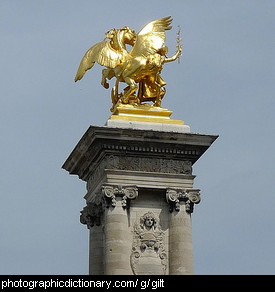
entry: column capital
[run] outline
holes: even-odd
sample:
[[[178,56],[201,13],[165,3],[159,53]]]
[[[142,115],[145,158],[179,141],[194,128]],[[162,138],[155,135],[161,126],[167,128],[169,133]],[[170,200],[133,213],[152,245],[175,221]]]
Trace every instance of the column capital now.
[[[100,226],[101,222],[101,217],[103,213],[103,208],[102,203],[98,204],[92,202],[88,202],[87,204],[80,213],[80,222],[83,224],[87,225],[88,230],[89,229],[95,225]]]
[[[111,206],[114,207],[116,206],[116,199],[118,196],[122,198],[122,207],[125,208],[129,208],[130,204],[130,200],[137,198],[138,194],[138,190],[137,186],[133,185],[129,185],[125,186],[119,185],[104,184],[102,187],[102,192],[106,202],[106,206],[107,208]]]
[[[166,199],[169,205],[169,209],[171,213],[174,210],[178,212],[180,211],[180,201],[183,201],[185,204],[185,209],[187,213],[191,213],[193,212],[194,204],[198,204],[200,201],[200,190],[198,189],[183,189],[167,188],[166,191]]]
[[[124,210],[125,209],[130,207],[130,200],[137,198],[138,194],[138,188],[134,185],[128,185],[124,186],[120,185],[104,184],[101,189],[101,191],[97,191],[89,203],[88,201],[87,204],[80,213],[80,223],[87,225],[88,230],[95,225],[100,226],[101,222],[101,218],[103,214],[105,208],[109,208],[111,207],[115,208],[117,204],[117,197],[121,197],[121,204]]]

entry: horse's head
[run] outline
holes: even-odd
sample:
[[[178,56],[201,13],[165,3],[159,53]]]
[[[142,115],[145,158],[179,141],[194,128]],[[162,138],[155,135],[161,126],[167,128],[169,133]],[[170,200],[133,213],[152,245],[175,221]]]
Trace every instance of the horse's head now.
[[[106,31],[106,36],[105,40],[107,38],[111,40],[110,43],[113,48],[113,49],[118,50],[124,49],[125,51],[125,45],[128,44],[132,46],[135,44],[136,36],[135,31],[126,26],[122,28],[117,30],[116,29],[112,29],[107,32]]]
[[[127,44],[131,45],[132,47],[135,44],[136,38],[137,35],[136,35],[135,31],[126,26],[119,30],[124,33],[123,34],[124,43]]]

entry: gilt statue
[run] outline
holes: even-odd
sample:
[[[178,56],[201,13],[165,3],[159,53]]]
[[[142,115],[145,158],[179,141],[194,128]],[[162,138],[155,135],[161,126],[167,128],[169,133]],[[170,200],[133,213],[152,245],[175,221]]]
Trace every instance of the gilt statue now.
[[[112,102],[113,104],[111,111],[117,106],[121,104],[126,104],[139,105],[144,102],[152,101],[155,107],[161,107],[161,101],[165,93],[165,88],[166,82],[161,78],[160,74],[164,63],[170,62],[176,60],[181,55],[182,47],[178,42],[176,54],[169,58],[167,57],[168,49],[165,45],[165,31],[172,28],[171,24],[172,20],[171,15],[151,22],[146,25],[136,35],[135,31],[126,26],[120,29],[113,29],[107,32],[104,40],[92,46],[86,53],[82,59],[75,77],[75,81],[81,80],[87,70],[91,69],[94,66],[95,62],[106,68],[102,70],[102,77],[101,84],[107,89],[110,87],[107,81],[116,76],[116,81],[114,86],[111,91]],[[123,82],[128,85],[123,89],[123,93],[119,93],[119,82]],[[126,44],[132,46],[131,51],[127,51]]]

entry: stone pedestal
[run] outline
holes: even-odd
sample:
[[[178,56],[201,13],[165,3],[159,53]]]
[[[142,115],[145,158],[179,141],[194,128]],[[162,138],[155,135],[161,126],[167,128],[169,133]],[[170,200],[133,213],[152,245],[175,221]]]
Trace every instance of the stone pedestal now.
[[[87,190],[85,197],[87,205],[81,210],[80,222],[87,225],[90,232],[90,274],[137,274],[193,274],[193,262],[191,217],[194,207],[200,200],[200,190],[193,188],[194,176],[192,172],[192,166],[197,161],[216,139],[217,135],[207,135],[191,133],[188,126],[170,123],[169,130],[164,123],[149,123],[124,121],[113,119],[107,122],[104,127],[90,126],[64,164],[63,168],[86,182]]]

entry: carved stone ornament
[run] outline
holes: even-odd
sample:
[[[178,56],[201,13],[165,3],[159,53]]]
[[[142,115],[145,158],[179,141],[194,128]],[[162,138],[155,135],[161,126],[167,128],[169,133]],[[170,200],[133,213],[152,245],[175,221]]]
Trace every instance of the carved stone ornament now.
[[[129,208],[130,204],[130,200],[135,199],[138,195],[138,188],[135,186],[106,185],[105,185],[102,186],[102,191],[98,192],[93,196],[91,201],[87,203],[87,207],[86,205],[81,212],[80,219],[80,223],[87,225],[88,230],[96,224],[98,227],[101,223],[101,217],[105,208],[116,207],[117,202],[116,197],[121,195],[122,199],[122,208]]]
[[[130,258],[131,266],[132,270],[135,275],[162,275],[166,274],[167,264],[167,254],[164,245],[164,233],[160,228],[157,216],[153,212],[148,212],[141,216],[138,224],[138,221],[134,226],[134,234],[131,257]]]
[[[98,227],[101,223],[101,220],[100,220],[103,213],[103,209],[102,204],[88,203],[87,204],[80,213],[81,213],[80,218],[80,222],[83,224],[87,225],[88,230],[89,229],[94,226],[95,223]]]
[[[87,181],[87,191],[92,193],[94,189],[98,186],[100,180],[104,174],[106,169],[113,170],[122,170],[146,172],[160,173],[179,174],[192,175],[192,162],[187,160],[180,160],[163,158],[155,157],[135,157],[123,155],[107,155],[96,168],[93,164],[90,168],[93,170]],[[162,153],[165,149],[165,154],[169,149],[147,148],[143,149],[150,153]],[[132,149],[126,149],[130,152]],[[109,148],[105,145],[107,150]]]
[[[154,157],[136,157],[126,156],[110,155],[106,161],[106,167],[110,169],[123,170],[139,171],[146,172],[159,172],[163,173],[184,174],[192,174],[192,165],[191,161],[184,160],[184,161],[180,160],[160,158]],[[166,149],[154,149],[153,147],[147,150],[152,153],[165,151],[165,152],[169,151]]]
[[[107,208],[111,206],[111,207],[115,207],[116,205],[116,196],[121,196],[122,198],[122,207],[125,208],[129,208],[129,204],[130,200],[135,199],[138,195],[138,188],[135,186],[131,186],[111,185],[103,185],[102,187],[102,191],[105,198],[106,206]]]
[[[166,199],[169,204],[169,209],[171,213],[174,210],[178,212],[180,211],[180,201],[183,201],[185,204],[185,208],[186,212],[191,213],[192,213],[194,208],[194,204],[198,204],[200,201],[200,190],[196,189],[185,189],[187,190],[181,189],[176,189],[168,188],[166,192]]]

